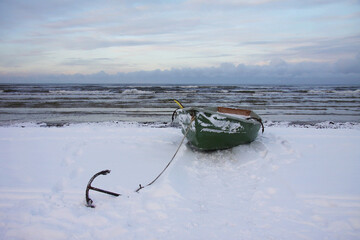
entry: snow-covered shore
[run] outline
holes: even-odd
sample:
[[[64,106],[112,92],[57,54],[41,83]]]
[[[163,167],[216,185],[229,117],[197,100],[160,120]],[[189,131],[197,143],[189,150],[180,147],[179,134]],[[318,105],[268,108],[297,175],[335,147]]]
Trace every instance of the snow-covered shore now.
[[[155,184],[137,193],[133,192],[139,184],[146,185],[162,170],[176,150],[182,138],[179,128],[156,128],[124,124],[81,124],[57,128],[44,128],[35,126],[19,127],[0,127],[0,239],[360,239],[360,130],[356,128],[351,129],[309,128],[274,126],[266,128],[264,134],[259,136],[255,142],[228,150],[205,153],[194,151],[186,145],[182,146],[174,162]],[[118,198],[91,191],[90,196],[96,205],[95,209],[85,207],[85,188],[92,174],[105,169],[113,170],[108,176],[100,176],[93,182],[93,186],[124,194]]]

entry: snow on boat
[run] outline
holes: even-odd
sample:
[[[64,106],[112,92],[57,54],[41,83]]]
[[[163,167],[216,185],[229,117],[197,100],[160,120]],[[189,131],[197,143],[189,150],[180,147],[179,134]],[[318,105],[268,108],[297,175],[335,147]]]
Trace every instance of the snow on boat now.
[[[250,110],[239,109],[220,107],[209,107],[205,108],[189,107],[176,110],[177,117],[182,129],[182,133],[186,136],[188,140],[196,149],[205,150],[218,150],[231,148],[243,144],[249,143],[255,140],[261,127],[263,132],[264,129],[261,118],[254,112]]]

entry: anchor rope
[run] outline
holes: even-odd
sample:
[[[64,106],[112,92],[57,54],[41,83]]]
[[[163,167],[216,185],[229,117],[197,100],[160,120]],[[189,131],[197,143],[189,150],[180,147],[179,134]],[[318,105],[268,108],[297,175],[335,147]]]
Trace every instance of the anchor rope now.
[[[143,186],[140,184],[139,183],[139,188],[134,192],[138,192],[142,189],[151,185],[155,182],[156,182],[159,177],[163,174],[170,165],[175,158],[185,139],[190,129],[192,123],[195,119],[195,116],[193,115],[188,127],[187,128],[181,141],[175,153],[171,159],[165,167],[155,179],[149,183],[147,185]]]

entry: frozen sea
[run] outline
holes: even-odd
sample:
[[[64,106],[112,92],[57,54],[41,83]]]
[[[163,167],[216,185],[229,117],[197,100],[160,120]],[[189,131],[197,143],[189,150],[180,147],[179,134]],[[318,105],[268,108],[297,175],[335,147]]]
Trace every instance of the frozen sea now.
[[[290,86],[262,85],[250,86],[246,85],[234,86],[172,85],[111,85],[107,84],[89,85],[61,84],[51,84],[31,85],[0,85],[0,125],[6,125],[30,123],[60,126],[74,123],[97,122],[131,122],[157,124],[168,124],[171,120],[171,114],[178,107],[171,99],[178,99],[185,106],[219,106],[251,109],[258,113],[266,122],[287,122],[299,124],[314,124],[322,122],[332,122],[336,123],[351,122],[360,123],[360,86]]]

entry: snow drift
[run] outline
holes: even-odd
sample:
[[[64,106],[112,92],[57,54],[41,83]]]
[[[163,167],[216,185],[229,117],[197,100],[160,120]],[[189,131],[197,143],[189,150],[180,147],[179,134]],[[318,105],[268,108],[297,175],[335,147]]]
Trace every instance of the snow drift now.
[[[230,150],[210,152],[196,152],[184,144],[174,162],[155,184],[137,193],[133,192],[139,185],[148,183],[159,173],[171,158],[182,138],[179,128],[156,128],[125,124],[83,124],[57,128],[45,128],[34,126],[0,128],[1,175],[0,188],[0,239],[7,239],[360,239],[360,161],[360,129],[325,129],[269,126],[252,144],[239,146]],[[118,198],[91,191],[90,195],[96,205],[95,209],[85,207],[85,187],[92,174],[105,169],[112,169],[111,174],[94,179],[93,186],[124,194]]]

